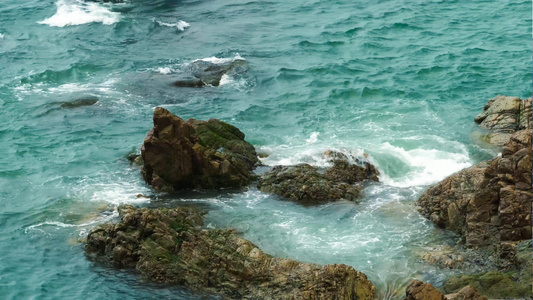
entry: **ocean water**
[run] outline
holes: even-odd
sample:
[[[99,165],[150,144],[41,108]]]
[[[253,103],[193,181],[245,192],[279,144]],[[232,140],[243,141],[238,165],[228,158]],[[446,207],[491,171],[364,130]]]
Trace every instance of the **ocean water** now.
[[[189,299],[205,297],[180,288],[163,286],[141,280],[134,272],[94,264],[86,259],[81,241],[95,224],[116,220],[116,206],[122,203],[149,206],[195,205],[208,212],[205,223],[212,228],[235,228],[269,254],[318,264],[345,263],[367,274],[379,290],[378,299],[401,299],[402,288],[414,277],[439,285],[452,272],[424,262],[418,254],[456,242],[459,237],[436,228],[417,213],[414,201],[428,186],[465,167],[498,154],[478,141],[473,117],[480,112],[487,101],[498,94],[532,97],[532,5],[530,0],[458,1],[383,0],[379,1],[261,1],[129,0],[114,4],[78,0],[28,1],[0,0],[0,111],[0,299]],[[305,163],[326,166],[321,154],[330,148],[361,158],[365,152],[381,173],[379,182],[366,187],[361,204],[341,202],[307,208],[260,192],[255,188],[218,192],[199,191],[178,195],[157,194],[144,183],[137,168],[128,163],[124,155],[139,148],[151,126],[153,110],[159,105],[184,118],[218,118],[238,126],[246,135],[246,139],[270,156],[262,161],[267,165]],[[189,71],[196,59],[219,64],[238,59],[246,61],[246,67],[223,77],[220,86],[196,89],[172,87],[171,82]],[[97,97],[96,105],[68,108],[60,103],[86,97]],[[137,198],[139,192],[152,198]]]

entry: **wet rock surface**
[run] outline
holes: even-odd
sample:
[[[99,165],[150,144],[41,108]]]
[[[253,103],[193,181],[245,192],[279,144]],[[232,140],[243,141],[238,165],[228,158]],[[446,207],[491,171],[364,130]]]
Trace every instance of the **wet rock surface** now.
[[[190,76],[186,78],[181,78],[175,81],[172,85],[179,87],[197,87],[195,88],[203,87],[208,85],[213,86],[219,86],[224,75],[229,76],[245,72],[247,67],[247,62],[243,59],[236,59],[217,62],[213,62],[206,60],[198,60],[194,61],[189,64],[187,72]]]
[[[258,188],[264,192],[276,194],[290,200],[304,204],[321,204],[339,200],[345,200],[357,202],[362,190],[362,182],[368,180],[378,181],[378,171],[374,166],[366,162],[361,166],[349,162],[344,154],[336,152],[326,152],[331,159],[333,166],[324,170],[317,167],[306,164],[301,164],[293,166],[276,166],[270,171],[262,175],[258,184]]]
[[[116,224],[106,224],[95,227],[89,235],[86,250],[88,255],[98,261],[108,262],[119,268],[135,268],[146,280],[182,285],[200,292],[216,293],[227,299],[374,299],[375,288],[365,275],[348,266],[335,264],[323,266],[297,262],[289,259],[275,258],[263,252],[252,243],[237,236],[232,230],[202,230],[202,217],[198,211],[190,208],[158,209],[136,209],[129,205],[119,207],[121,221]]]
[[[406,290],[406,296],[405,300],[444,300],[446,299],[442,293],[432,285],[429,283],[425,283],[419,280],[413,280],[408,286]]]
[[[141,150],[143,164],[142,174],[145,181],[159,191],[173,192],[182,189],[202,188],[207,189],[234,188],[241,187],[251,182],[255,177],[253,170],[258,161],[254,146],[244,140],[245,136],[239,129],[225,122],[215,119],[204,121],[192,119],[185,121],[163,108],[157,107],[154,113],[154,126],[147,136]]]

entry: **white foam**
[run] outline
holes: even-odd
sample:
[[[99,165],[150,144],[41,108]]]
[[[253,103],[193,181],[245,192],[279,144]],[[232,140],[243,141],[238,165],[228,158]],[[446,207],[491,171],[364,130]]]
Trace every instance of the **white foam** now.
[[[246,60],[243,58],[237,53],[235,57],[231,58],[221,58],[213,57],[198,59],[197,59],[192,62],[203,61],[208,62],[216,64],[220,64],[224,63],[231,62],[238,60]]]
[[[0,33],[0,39],[4,39],[5,36],[4,35]]]
[[[120,14],[109,10],[105,7],[97,3],[87,3],[77,0],[60,0],[56,4],[57,10],[56,14],[49,18],[37,23],[44,24],[55,27],[61,27],[91,23],[95,22],[104,24],[105,25],[110,25],[120,21]]]
[[[395,157],[407,165],[411,171],[399,178],[391,178],[386,174],[381,173],[380,181],[390,186],[401,187],[426,186],[437,182],[454,173],[472,165],[472,162],[469,157],[466,148],[462,147],[456,152],[451,152],[435,149],[419,149],[405,150],[404,148],[393,146],[387,142],[382,145],[381,150],[386,153]]]
[[[317,142],[318,141],[318,137],[320,133],[318,132],[313,132],[310,137],[310,138],[305,141],[309,144],[313,144]]]
[[[174,71],[171,68],[167,67],[159,67],[156,71],[164,75],[170,74]]]
[[[190,24],[184,21],[180,20],[178,22],[174,23],[169,23],[158,21],[157,22],[159,25],[164,26],[170,27],[174,27],[181,31],[183,31],[187,28],[190,27]]]

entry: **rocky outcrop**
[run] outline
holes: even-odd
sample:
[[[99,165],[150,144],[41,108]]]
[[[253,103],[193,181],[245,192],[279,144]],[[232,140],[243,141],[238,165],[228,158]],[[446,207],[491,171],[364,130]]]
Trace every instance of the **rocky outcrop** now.
[[[517,131],[525,129],[532,129],[532,98],[523,100],[517,97],[500,96],[500,95],[490,100],[486,105],[482,113],[475,117],[475,121],[480,124],[481,128],[493,131],[482,138],[488,142],[495,145],[501,146],[508,142],[512,134]]]
[[[369,163],[365,163],[361,166],[349,163],[347,159],[343,154],[335,152],[336,153],[328,153],[332,159],[333,166],[325,170],[306,164],[301,164],[293,166],[276,166],[270,171],[262,175],[257,186],[262,192],[273,193],[293,201],[304,204],[321,204],[339,200],[357,201],[362,189],[360,183],[366,180],[371,180],[378,181],[377,175],[380,174],[375,167]]]
[[[532,130],[523,130],[514,134],[510,140],[503,149],[502,156],[461,171],[447,178],[441,182],[429,188],[419,199],[417,203],[420,207],[419,211],[438,225],[452,230],[460,234],[464,237],[467,246],[471,247],[494,246],[495,250],[507,247],[504,243],[530,239],[532,235],[531,227],[532,175],[532,151],[531,140]]]
[[[348,266],[335,264],[323,266],[297,262],[289,259],[275,258],[263,252],[252,243],[237,236],[232,230],[202,230],[202,218],[198,211],[189,208],[161,209],[136,209],[131,206],[120,206],[119,210],[121,221],[116,224],[106,224],[95,227],[88,236],[86,252],[96,260],[108,262],[119,268],[136,268],[146,279],[164,283],[183,285],[196,291],[216,293],[227,299],[374,299],[375,288],[365,275]]]
[[[249,183],[255,178],[253,170],[258,161],[254,146],[244,140],[245,136],[239,129],[225,122],[215,119],[204,121],[192,119],[185,121],[163,108],[157,107],[154,113],[154,126],[147,136],[141,150],[143,164],[142,169],[142,174],[145,181],[159,191],[171,192],[182,189],[197,188],[213,189],[224,188],[235,188],[243,186]]]

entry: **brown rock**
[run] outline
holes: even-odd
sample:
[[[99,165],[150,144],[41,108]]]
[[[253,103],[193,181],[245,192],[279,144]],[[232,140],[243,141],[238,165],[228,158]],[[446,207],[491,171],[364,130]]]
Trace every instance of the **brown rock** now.
[[[302,263],[287,259],[275,258],[263,252],[252,243],[237,236],[232,230],[202,230],[202,218],[196,210],[184,208],[166,209],[136,209],[131,206],[123,206],[118,209],[122,220],[117,224],[101,225],[93,229],[89,235],[86,250],[90,257],[109,262],[118,267],[134,268],[142,274],[145,279],[171,284],[183,285],[197,291],[216,293],[227,299],[374,299],[375,288],[365,275],[349,266],[340,264],[321,266],[314,264]]]
[[[455,294],[446,295],[446,299],[449,300],[488,300],[485,296],[481,295],[476,289],[470,286],[466,286],[457,293]]]
[[[408,286],[406,290],[406,296],[405,300],[444,300],[446,299],[444,295],[432,285],[429,283],[424,283],[419,280],[413,280]]]
[[[147,136],[141,150],[143,162],[142,173],[145,181],[159,191],[173,191],[190,188],[206,188],[210,189],[242,187],[255,178],[253,170],[258,160],[254,147],[244,140],[245,135],[236,127],[216,119],[205,121],[190,119],[186,122],[165,109],[158,106],[154,113],[154,126]]]
[[[502,156],[466,169],[454,174],[428,189],[419,199],[417,203],[420,207],[419,211],[438,225],[452,230],[462,235],[468,247],[494,246],[498,249],[501,242],[516,241],[530,239],[532,234],[531,228],[532,174],[532,151],[531,142],[532,129],[515,132],[503,149]]]

